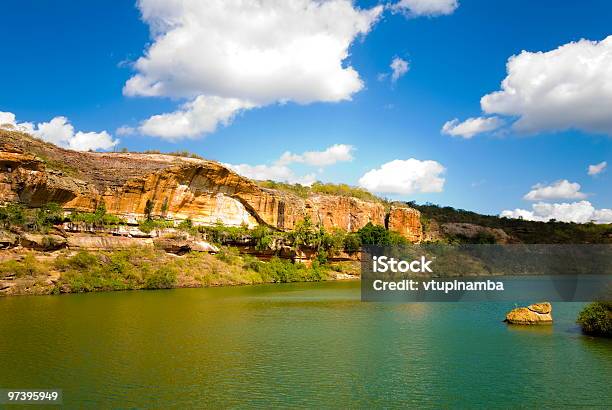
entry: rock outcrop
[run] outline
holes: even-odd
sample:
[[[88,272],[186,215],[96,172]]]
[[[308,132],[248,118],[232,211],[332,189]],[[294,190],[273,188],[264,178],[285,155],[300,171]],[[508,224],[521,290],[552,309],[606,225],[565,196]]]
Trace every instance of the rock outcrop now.
[[[390,209],[387,226],[389,230],[398,232],[412,242],[420,242],[423,238],[423,234],[421,222],[421,216],[418,210],[411,208],[402,206],[392,205]]]
[[[528,325],[539,324],[550,324],[553,322],[552,313],[552,305],[548,302],[543,302],[541,303],[533,304],[526,307],[521,307],[511,310],[506,316],[505,322],[512,324]]]
[[[19,132],[0,130],[0,203],[19,202],[35,208],[49,202],[59,203],[67,211],[93,212],[103,201],[108,211],[134,223],[143,218],[148,201],[153,205],[152,215],[175,221],[191,219],[194,224],[211,225],[219,222],[231,226],[264,224],[279,230],[288,230],[307,216],[329,229],[338,228],[354,232],[369,222],[378,225],[385,225],[386,212],[383,204],[351,197],[316,194],[304,198],[285,192],[263,188],[216,162],[200,159],[158,154],[78,152],[63,149],[41,141]],[[399,232],[411,241],[419,241],[422,235],[418,211],[408,208],[393,207],[389,216],[388,228]]]

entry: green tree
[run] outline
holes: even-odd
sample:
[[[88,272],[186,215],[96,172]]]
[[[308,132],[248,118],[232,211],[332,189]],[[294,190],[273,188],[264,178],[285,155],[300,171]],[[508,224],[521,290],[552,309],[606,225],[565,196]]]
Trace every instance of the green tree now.
[[[363,245],[375,245],[384,246],[390,244],[390,237],[389,232],[382,226],[378,225],[374,225],[370,222],[369,222],[357,232]]]
[[[580,313],[577,319],[577,322],[585,333],[590,334],[608,337],[612,337],[612,302],[595,302],[587,305]]]
[[[39,231],[45,232],[51,227],[56,224],[62,223],[64,220],[63,209],[56,203],[48,203],[40,208],[36,213],[35,222],[35,229]]]
[[[145,214],[147,220],[152,220],[152,214],[154,207],[154,202],[149,199],[147,199],[144,210],[144,214]]]

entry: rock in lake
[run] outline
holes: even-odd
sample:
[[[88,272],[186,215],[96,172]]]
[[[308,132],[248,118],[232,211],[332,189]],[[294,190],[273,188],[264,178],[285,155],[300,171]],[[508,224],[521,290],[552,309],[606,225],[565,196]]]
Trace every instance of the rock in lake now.
[[[506,316],[505,322],[512,324],[530,325],[537,324],[552,324],[553,321],[552,316],[552,305],[548,302],[542,302],[540,303],[533,304],[526,307],[521,307],[511,310]]]

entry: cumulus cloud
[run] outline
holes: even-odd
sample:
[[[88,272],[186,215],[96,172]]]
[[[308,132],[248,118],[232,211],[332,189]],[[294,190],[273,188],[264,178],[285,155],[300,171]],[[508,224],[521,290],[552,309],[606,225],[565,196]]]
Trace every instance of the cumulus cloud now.
[[[355,149],[353,146],[344,144],[335,144],[322,151],[308,151],[301,154],[294,154],[288,151],[283,154],[277,162],[278,165],[287,165],[291,163],[304,163],[311,166],[325,167],[339,162],[352,161],[353,159],[352,153]]]
[[[143,134],[153,136],[159,137],[170,140],[177,140],[183,138],[192,138],[207,133],[214,132],[219,124],[225,125],[229,124],[232,120],[241,110],[245,110],[253,107],[253,104],[239,99],[230,98],[210,97],[201,95],[194,100],[183,105],[175,112],[152,116],[141,124],[140,130]]]
[[[302,185],[309,186],[313,184],[316,180],[315,174],[309,174],[302,176],[298,176],[288,167],[284,165],[260,165],[238,164],[232,164],[224,163],[224,165],[239,174],[245,177],[256,180],[270,180],[289,183],[298,183]]]
[[[116,146],[120,140],[114,140],[110,134],[106,131],[98,132],[91,132],[75,131],[73,126],[66,117],[61,116],[55,117],[47,122],[38,123],[37,126],[30,122],[18,123],[14,114],[9,112],[0,112],[0,126],[6,128],[14,128],[31,134],[40,138],[45,141],[67,148],[80,151],[97,150],[109,150]]]
[[[458,8],[459,4],[458,0],[401,0],[391,6],[393,10],[402,12],[410,16],[431,16],[448,15],[453,13]]]
[[[530,133],[576,129],[588,132],[612,135],[612,69],[612,35],[601,41],[582,40],[568,43],[550,51],[544,52],[532,52],[524,51],[510,58],[507,63],[507,75],[501,84],[501,90],[484,96],[481,100],[481,107],[485,113],[519,117],[512,127],[518,131]]]
[[[396,160],[383,164],[380,168],[371,170],[364,174],[359,180],[359,185],[368,190],[374,192],[392,194],[407,194],[433,192],[442,192],[445,180],[442,176],[446,169],[438,162],[431,160],[419,160],[411,158],[406,160]]]
[[[539,203],[533,204],[531,210],[519,209],[501,211],[500,217],[504,217],[546,222],[552,219],[563,222],[587,223],[592,222],[600,224],[612,223],[612,209],[597,209],[588,201],[581,201],[570,203]]]
[[[367,34],[381,14],[383,7],[378,6],[368,9],[359,9],[349,0],[285,0],[220,0],[198,1],[170,0],[162,2],[157,0],[140,0],[138,4],[143,20],[149,25],[153,39],[152,44],[133,66],[137,73],[126,82],[123,93],[129,96],[156,96],[182,98],[192,101],[177,112],[155,116],[144,122],[139,130],[143,133],[173,139],[183,136],[189,137],[214,131],[217,123],[225,123],[238,111],[275,103],[292,101],[302,104],[321,101],[334,102],[350,99],[352,95],[363,88],[363,83],[355,69],[346,63],[350,46],[358,36]],[[208,103],[214,98],[218,104]]]
[[[441,132],[447,135],[469,139],[478,134],[493,131],[501,127],[504,123],[504,121],[496,117],[477,117],[475,118],[469,118],[462,122],[461,122],[456,118],[450,121],[447,121],[443,126]]]
[[[322,168],[340,162],[353,160],[352,152],[356,149],[353,146],[345,144],[335,144],[322,151],[308,151],[301,154],[294,154],[288,151],[282,154],[280,158],[271,165],[227,164],[223,165],[248,178],[259,180],[269,180],[292,183],[298,183],[309,186],[317,180],[315,174],[311,173],[301,176],[296,175],[289,165],[298,163],[314,167],[320,167],[319,172],[322,172]]]
[[[395,57],[392,61],[390,65],[391,71],[392,69],[391,78],[392,82],[396,82],[398,79],[409,71],[409,62],[398,57]]]
[[[581,187],[580,184],[570,182],[564,179],[555,182],[549,185],[539,184],[532,186],[532,190],[527,193],[523,198],[527,200],[534,201],[557,199],[581,199],[586,198],[586,194],[580,192]]]
[[[608,162],[604,161],[600,163],[588,166],[588,175],[593,176],[597,175],[605,171]]]
[[[121,136],[133,135],[135,134],[137,130],[133,127],[125,125],[119,127],[115,130],[115,134]]]

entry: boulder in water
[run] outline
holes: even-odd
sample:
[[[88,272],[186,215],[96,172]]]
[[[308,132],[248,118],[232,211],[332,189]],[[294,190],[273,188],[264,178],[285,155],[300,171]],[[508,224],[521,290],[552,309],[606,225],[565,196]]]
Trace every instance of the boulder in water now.
[[[521,307],[511,310],[506,316],[505,322],[512,324],[528,325],[541,324],[552,324],[553,320],[552,315],[552,305],[548,302],[542,302],[540,303],[533,304],[526,307]]]

